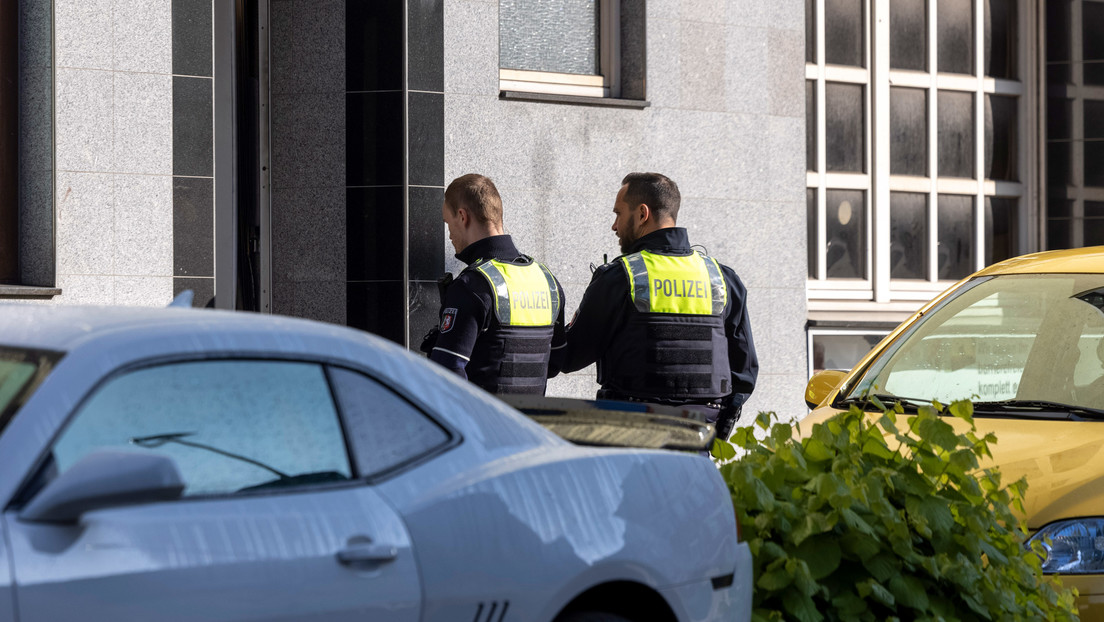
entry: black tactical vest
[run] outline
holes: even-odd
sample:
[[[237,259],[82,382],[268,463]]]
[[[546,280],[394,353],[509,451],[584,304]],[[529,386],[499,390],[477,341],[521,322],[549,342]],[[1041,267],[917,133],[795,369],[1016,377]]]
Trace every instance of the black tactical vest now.
[[[689,255],[666,255],[648,250],[620,257],[628,281],[631,307],[628,323],[618,334],[598,365],[599,382],[607,394],[624,398],[699,401],[711,401],[729,394],[732,390],[723,320],[727,289],[718,264],[712,258],[696,253]]]
[[[555,280],[545,266],[525,256],[523,264],[496,260],[479,261],[468,267],[482,275],[491,286],[494,308],[489,326],[477,340],[466,370],[469,380],[491,393],[520,393],[541,395],[545,392],[547,371],[555,322],[559,315],[561,302]]]

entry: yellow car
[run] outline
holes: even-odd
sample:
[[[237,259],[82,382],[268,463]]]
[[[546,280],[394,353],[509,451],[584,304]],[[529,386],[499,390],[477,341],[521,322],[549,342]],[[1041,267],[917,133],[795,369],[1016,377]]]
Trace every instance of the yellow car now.
[[[870,396],[877,395],[885,404],[900,403],[908,411],[935,398],[944,403],[965,398],[973,400],[978,431],[995,433],[997,442],[992,451],[1007,483],[1027,476],[1026,518],[1034,538],[1050,537],[1044,572],[1060,575],[1064,585],[1078,588],[1081,620],[1104,620],[1104,246],[1034,254],[1011,259],[977,272],[947,290],[894,330],[849,372],[823,371],[811,377],[804,396],[814,411],[801,423],[804,430],[855,403],[868,408]]]

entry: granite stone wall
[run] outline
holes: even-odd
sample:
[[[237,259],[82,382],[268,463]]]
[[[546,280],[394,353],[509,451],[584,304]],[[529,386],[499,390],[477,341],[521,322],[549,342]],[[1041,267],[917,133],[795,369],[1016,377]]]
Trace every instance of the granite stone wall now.
[[[736,270],[749,288],[749,309],[761,365],[759,385],[747,410],[771,409],[792,417],[806,413],[802,398],[806,377],[805,345],[804,56],[804,7],[800,2],[769,0],[668,0],[646,2],[645,98],[652,105],[642,110],[500,100],[498,80],[498,0],[445,0],[445,181],[472,171],[492,176],[503,196],[506,227],[523,251],[546,261],[565,285],[569,318],[590,279],[590,266],[620,253],[611,227],[613,200],[625,172],[657,170],[675,179],[684,195],[679,224],[688,228],[693,242]],[[593,396],[595,372],[592,368],[551,381],[549,394]],[[460,268],[447,248],[448,268]]]
[[[163,2],[121,2],[117,0],[58,0],[55,4],[56,46],[56,216],[57,284],[64,293],[55,302],[74,303],[162,304],[172,298],[172,92],[171,5]]]
[[[63,291],[53,303],[163,305],[187,283],[173,277],[188,277],[200,303],[213,277],[211,216],[213,184],[211,126],[210,3],[201,0],[56,0],[54,4],[54,90],[55,126],[54,241],[56,285]],[[44,237],[45,220],[25,237]]]

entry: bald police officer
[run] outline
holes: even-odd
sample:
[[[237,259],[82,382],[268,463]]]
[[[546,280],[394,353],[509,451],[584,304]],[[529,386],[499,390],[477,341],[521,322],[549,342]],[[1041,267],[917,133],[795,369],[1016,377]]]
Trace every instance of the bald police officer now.
[[[599,398],[713,406],[718,413],[718,437],[727,438],[741,407],[753,391],[759,370],[746,305],[746,289],[732,269],[691,248],[686,230],[675,225],[681,198],[676,182],[658,173],[631,173],[624,178],[615,201],[613,230],[619,238],[622,256],[596,269],[568,330],[564,347],[554,349],[551,373],[577,371],[597,361]]]
[[[422,346],[431,359],[492,393],[544,394],[550,353],[553,342],[563,343],[563,290],[546,267],[518,251],[509,235],[503,233],[501,198],[493,182],[483,175],[469,174],[455,179],[446,189],[442,212],[457,258],[468,265],[455,280],[447,280],[443,287],[439,325]]]

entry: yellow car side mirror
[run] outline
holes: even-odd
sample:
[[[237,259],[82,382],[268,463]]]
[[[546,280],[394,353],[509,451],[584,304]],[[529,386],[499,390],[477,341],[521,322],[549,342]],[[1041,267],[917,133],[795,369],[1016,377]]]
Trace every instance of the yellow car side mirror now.
[[[805,400],[810,408],[814,408],[820,404],[831,392],[839,386],[846,376],[848,372],[840,370],[823,370],[813,375],[808,382],[805,393]]]

